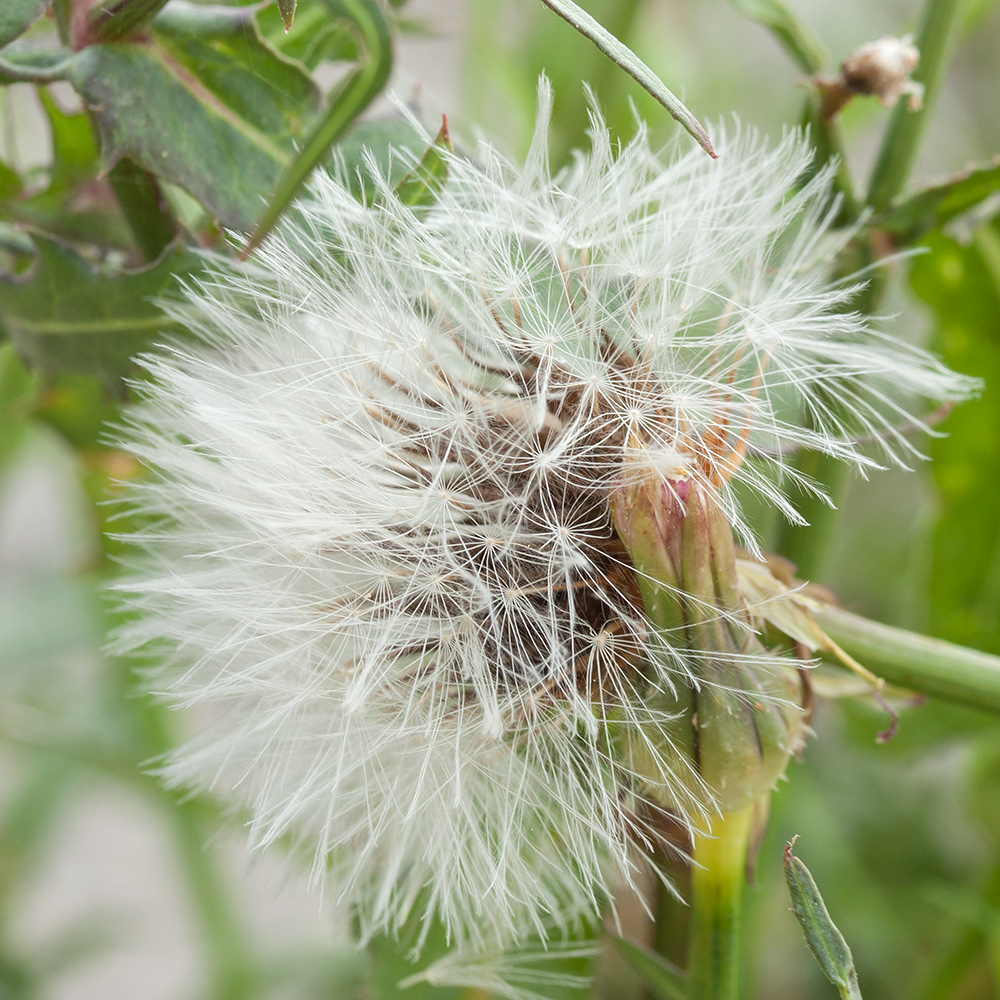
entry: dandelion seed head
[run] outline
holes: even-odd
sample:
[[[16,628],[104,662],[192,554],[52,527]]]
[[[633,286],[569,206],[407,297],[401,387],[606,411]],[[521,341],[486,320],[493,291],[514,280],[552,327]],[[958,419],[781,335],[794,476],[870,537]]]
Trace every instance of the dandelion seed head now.
[[[456,940],[470,947],[543,935],[599,908],[612,870],[634,880],[663,814],[694,823],[708,801],[697,776],[671,770],[668,697],[694,676],[691,654],[647,619],[636,572],[612,522],[608,498],[628,482],[694,483],[722,509],[744,544],[756,545],[736,492],[750,489],[793,518],[791,448],[813,447],[862,468],[907,458],[913,446],[896,428],[920,399],[958,398],[973,388],[924,353],[884,337],[848,308],[852,290],[825,277],[832,251],[829,172],[805,180],[810,153],[795,134],[770,148],[739,127],[719,138],[720,158],[651,151],[644,129],[619,149],[595,116],[590,150],[553,175],[545,155],[550,99],[543,85],[538,128],[525,165],[515,166],[484,144],[472,159],[448,155],[449,179],[433,207],[415,213],[378,176],[379,206],[359,205],[343,171],[319,177],[300,213],[245,268],[220,261],[170,309],[196,336],[144,360],[150,378],[122,433],[127,446],[151,471],[130,493],[141,519],[132,574],[119,585],[136,614],[117,639],[121,650],[145,649],[160,662],[150,682],[176,705],[214,704],[218,718],[171,757],[165,773],[175,784],[205,787],[249,806],[251,841],[262,847],[290,834],[312,860],[314,874],[354,907],[364,934],[400,929],[413,913],[435,913]],[[881,458],[856,442],[865,435],[881,442]],[[769,670],[768,658],[747,656],[748,669]],[[658,765],[635,771],[638,748]]]

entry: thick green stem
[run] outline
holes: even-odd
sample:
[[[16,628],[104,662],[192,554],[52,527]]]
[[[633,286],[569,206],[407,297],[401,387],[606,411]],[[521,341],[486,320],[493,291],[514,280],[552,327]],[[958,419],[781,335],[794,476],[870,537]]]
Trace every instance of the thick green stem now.
[[[688,968],[690,984],[689,1000],[737,1000],[739,989],[739,966],[742,896],[747,848],[751,827],[753,805],[738,811],[722,815],[713,822],[710,834],[695,835],[692,875],[691,907],[691,933]]]
[[[968,706],[1000,713],[1000,657],[874,622],[836,607],[826,605],[812,610],[815,620],[830,638],[865,666],[892,684]]]
[[[869,205],[877,210],[884,209],[903,188],[911,171],[926,122],[940,86],[960,18],[961,0],[928,0],[916,44],[920,54],[920,63],[912,77],[924,86],[923,108],[912,112],[905,101],[898,101],[872,174],[867,200]]]

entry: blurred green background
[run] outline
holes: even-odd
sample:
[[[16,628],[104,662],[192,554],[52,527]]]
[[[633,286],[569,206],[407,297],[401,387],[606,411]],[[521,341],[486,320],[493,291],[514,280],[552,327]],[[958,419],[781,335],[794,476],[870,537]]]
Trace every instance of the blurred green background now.
[[[107,614],[99,595],[108,568],[100,536],[109,481],[129,470],[99,445],[101,421],[116,405],[85,375],[45,381],[25,369],[8,343],[0,346],[0,998],[149,1000],[358,997],[364,961],[350,949],[345,919],[278,856],[248,860],[238,819],[222,823],[210,803],[167,795],[142,768],[185,726],[134,695],[130,667],[100,654]],[[873,702],[821,703],[813,723],[816,735],[776,796],[750,899],[746,997],[780,1000],[833,997],[805,948],[788,906],[780,870],[781,845],[794,836],[855,956],[864,996],[878,1000],[985,1000],[1000,997],[1000,723],[983,712],[908,702],[895,740],[875,745],[885,718]],[[884,325],[898,336],[928,345],[955,369],[985,379],[984,395],[950,415],[929,448],[934,463],[848,482],[830,547],[816,556],[821,578],[853,611],[1000,654],[1000,230],[995,202],[924,239],[920,253],[890,265]],[[516,155],[523,153],[533,120],[536,75],[547,72],[557,93],[552,155],[559,160],[584,139],[587,80],[620,135],[631,134],[631,101],[664,142],[679,132],[660,107],[536,0],[411,0],[398,46],[392,86],[431,122],[444,110],[459,137],[476,127]],[[767,32],[722,0],[593,0],[584,6],[647,61],[698,116],[708,122],[733,115],[773,136],[798,122],[803,101],[802,75]],[[930,181],[1000,153],[1000,3],[964,0],[961,32],[915,168],[914,182]],[[862,42],[916,30],[918,3],[803,0],[792,5],[826,48],[832,69]],[[27,169],[52,156],[46,119],[28,84],[3,91],[0,159]],[[844,114],[846,145],[856,179],[866,178],[890,113],[873,101],[855,101]],[[611,959],[600,988],[607,997],[639,996],[640,987]],[[761,533],[775,545],[777,525],[761,523]]]

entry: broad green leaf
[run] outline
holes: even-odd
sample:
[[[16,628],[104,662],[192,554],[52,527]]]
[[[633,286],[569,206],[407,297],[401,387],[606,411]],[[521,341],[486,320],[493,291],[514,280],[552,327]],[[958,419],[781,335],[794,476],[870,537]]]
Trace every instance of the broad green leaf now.
[[[292,156],[294,140],[316,108],[317,92],[306,73],[265,46],[258,34],[249,8],[199,8],[176,1],[154,21],[155,42],[145,45],[94,45],[74,55],[65,73],[93,111],[100,134],[102,162],[105,168],[127,156],[145,169],[187,190],[224,224],[246,229],[259,213],[261,201]]]
[[[743,16],[768,28],[788,54],[803,72],[812,75],[823,70],[826,58],[822,45],[800,18],[781,0],[729,0]]]
[[[182,0],[174,0],[152,23],[156,38],[173,58],[197,79],[215,97],[261,133],[287,141],[300,134],[319,104],[319,92],[311,77],[295,62],[281,55],[264,41],[257,27],[252,9],[233,7],[200,7]]]
[[[199,257],[185,247],[171,247],[156,263],[136,271],[117,272],[96,270],[73,250],[46,237],[35,236],[37,260],[27,277],[0,279],[0,315],[6,333],[24,357],[47,372],[76,372],[95,375],[112,387],[130,368],[130,358],[151,346],[160,337],[177,332],[177,326],[165,318],[156,300],[176,287],[177,278],[196,274],[202,265]]]
[[[449,169],[447,157],[443,154],[453,151],[446,118],[442,120],[442,124],[434,141],[425,151],[417,165],[402,178],[395,186],[394,191],[401,203],[412,208],[426,207],[434,203],[446,183]]]
[[[909,243],[979,205],[986,199],[1000,191],[1000,156],[990,163],[978,165],[899,200],[872,220],[872,225],[892,233],[900,244]]]
[[[827,979],[836,986],[842,1000],[862,1000],[851,952],[844,938],[831,919],[815,882],[806,866],[792,852],[793,842],[785,846],[783,861],[785,878],[792,904],[792,909],[802,928],[808,945]]]
[[[710,139],[705,129],[689,110],[673,95],[655,73],[627,47],[582,8],[571,0],[542,0],[542,3],[565,20],[575,29],[590,40],[600,51],[631,76],[649,93],[661,103],[678,123],[712,156],[716,155]]]
[[[934,322],[931,346],[951,368],[984,378],[986,388],[981,397],[958,406],[942,426],[947,436],[931,443],[931,470],[939,493],[939,513],[933,536],[932,560],[929,572],[929,627],[933,635],[1000,654],[1000,527],[996,499],[1000,470],[1000,328],[1000,224],[996,221],[982,226],[967,245],[935,232],[924,240],[929,252],[913,258],[910,281],[913,292],[931,308]]]
[[[50,0],[4,0],[0,7],[0,49],[28,29],[33,22],[41,15]]]
[[[622,937],[612,937],[611,941],[651,991],[663,1000],[685,1000],[688,992],[686,979],[683,972],[654,951]]]
[[[326,155],[332,143],[337,140],[383,88],[388,79],[392,64],[391,38],[388,24],[378,0],[324,0],[333,15],[342,17],[355,28],[363,53],[363,61],[342,80],[330,95],[326,112],[303,140],[299,153],[283,172],[277,186],[241,254],[245,257],[266,237],[297,193],[314,166]]]

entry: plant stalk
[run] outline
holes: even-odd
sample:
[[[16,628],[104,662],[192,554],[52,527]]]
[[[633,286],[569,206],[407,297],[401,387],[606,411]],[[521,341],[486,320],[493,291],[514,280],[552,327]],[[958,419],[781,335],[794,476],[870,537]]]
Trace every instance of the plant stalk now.
[[[851,655],[891,684],[971,707],[1000,713],[1000,657],[872,621],[833,606],[826,605],[812,609],[815,620],[827,635]]]
[[[691,900],[691,932],[688,967],[691,1000],[736,1000],[739,992],[741,909],[746,857],[753,810],[752,805],[738,811],[721,815],[713,822],[710,833],[697,833],[694,839]]]
[[[912,112],[905,101],[899,101],[896,106],[871,177],[867,200],[872,209],[883,210],[903,190],[915,160],[920,140],[940,86],[955,37],[962,6],[959,0],[928,0],[916,44],[920,54],[920,62],[912,78],[924,86],[923,107]]]

